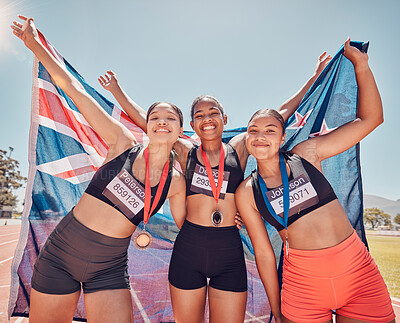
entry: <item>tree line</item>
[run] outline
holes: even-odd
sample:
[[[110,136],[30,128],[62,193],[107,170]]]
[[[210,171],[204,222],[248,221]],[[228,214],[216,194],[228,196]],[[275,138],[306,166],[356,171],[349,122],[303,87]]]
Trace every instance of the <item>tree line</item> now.
[[[372,225],[371,226],[373,230],[379,226],[383,226],[392,227],[392,223],[391,216],[383,211],[377,208],[366,208],[368,209],[364,209],[363,217],[364,223]],[[400,225],[400,214],[397,214],[394,218],[393,220],[395,223]]]
[[[4,206],[15,207],[17,202],[17,197],[15,194],[15,190],[19,188],[26,183],[27,178],[21,175],[19,169],[19,162],[11,157],[11,154],[14,148],[10,147],[8,152],[5,150],[0,149],[0,208],[3,208]]]

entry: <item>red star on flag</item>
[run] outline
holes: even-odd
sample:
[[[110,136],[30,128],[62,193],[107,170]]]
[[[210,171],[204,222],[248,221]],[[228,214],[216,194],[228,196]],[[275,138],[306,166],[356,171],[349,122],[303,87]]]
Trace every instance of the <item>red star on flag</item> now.
[[[287,129],[288,129],[294,130],[302,128],[305,124],[307,119],[311,113],[312,111],[313,110],[309,110],[303,117],[300,113],[299,114],[296,110],[295,115],[296,121],[291,125],[286,128]]]
[[[315,133],[309,135],[310,138],[319,136],[324,135],[330,132],[331,132],[337,128],[328,128],[327,124],[326,123],[325,119],[324,119],[319,132]]]

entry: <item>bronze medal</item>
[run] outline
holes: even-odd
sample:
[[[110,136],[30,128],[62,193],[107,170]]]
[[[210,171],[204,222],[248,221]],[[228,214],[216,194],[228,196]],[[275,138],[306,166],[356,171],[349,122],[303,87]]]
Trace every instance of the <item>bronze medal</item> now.
[[[168,175],[169,167],[169,158],[164,167],[154,200],[151,207],[151,190],[149,176],[149,151],[147,146],[143,151],[146,166],[145,187],[144,213],[143,218],[144,228],[134,239],[134,243],[137,248],[141,250],[147,249],[151,245],[152,241],[152,235],[145,230],[145,226],[149,219],[151,214],[154,210],[160,199]]]
[[[151,246],[152,240],[152,236],[146,231],[144,230],[134,237],[134,244],[137,249],[142,250],[146,249]]]

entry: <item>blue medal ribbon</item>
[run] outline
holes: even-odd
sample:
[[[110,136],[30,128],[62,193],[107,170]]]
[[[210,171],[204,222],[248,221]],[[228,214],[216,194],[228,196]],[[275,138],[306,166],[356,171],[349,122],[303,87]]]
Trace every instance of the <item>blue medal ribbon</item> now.
[[[284,216],[283,218],[277,215],[270,202],[267,197],[267,193],[268,189],[265,182],[257,170],[258,179],[264,201],[269,212],[274,218],[277,221],[287,230],[288,218],[290,205],[289,194],[289,183],[288,178],[285,161],[283,154],[279,152],[279,158],[281,177],[283,185],[283,202]]]

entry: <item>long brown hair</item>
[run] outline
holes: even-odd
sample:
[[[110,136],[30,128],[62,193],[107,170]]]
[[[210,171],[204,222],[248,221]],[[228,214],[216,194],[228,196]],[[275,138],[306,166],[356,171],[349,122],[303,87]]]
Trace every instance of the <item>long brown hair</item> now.
[[[179,118],[180,123],[180,127],[183,127],[183,115],[181,110],[175,105],[171,103],[167,102],[155,102],[157,103],[153,103],[149,108],[147,112],[146,118],[146,122],[148,122],[150,114],[159,104],[167,104],[175,111]]]

